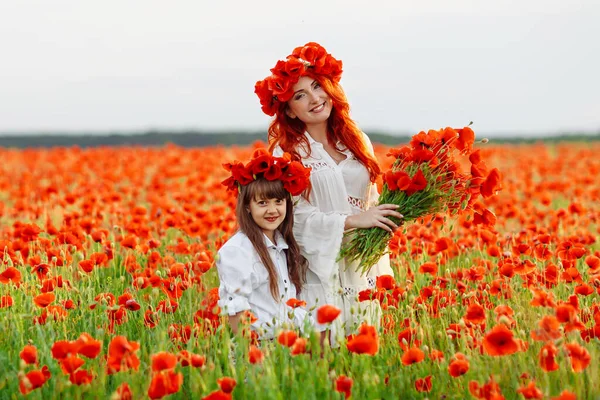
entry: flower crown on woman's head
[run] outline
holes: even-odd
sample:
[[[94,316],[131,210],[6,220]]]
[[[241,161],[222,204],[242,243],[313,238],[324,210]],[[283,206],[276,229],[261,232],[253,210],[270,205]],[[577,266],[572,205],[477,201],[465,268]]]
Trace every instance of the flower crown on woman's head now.
[[[231,176],[222,182],[223,185],[237,194],[240,186],[245,186],[258,179],[263,178],[269,181],[279,180],[283,182],[284,189],[294,196],[299,195],[308,188],[310,181],[310,169],[303,166],[303,164],[297,161],[292,161],[289,153],[284,153],[282,157],[274,157],[264,148],[260,148],[255,150],[250,161],[245,166],[242,162],[236,161],[229,163],[223,164],[224,168],[231,172]]]
[[[330,54],[322,46],[315,42],[309,42],[303,46],[295,48],[285,61],[280,59],[272,70],[272,74],[263,80],[256,83],[255,88],[255,92],[259,98],[264,113],[270,116],[275,115],[280,104],[289,101],[293,94],[293,87],[298,81],[301,76],[309,74],[326,76],[336,83],[340,81],[342,72],[342,61],[336,59]]]

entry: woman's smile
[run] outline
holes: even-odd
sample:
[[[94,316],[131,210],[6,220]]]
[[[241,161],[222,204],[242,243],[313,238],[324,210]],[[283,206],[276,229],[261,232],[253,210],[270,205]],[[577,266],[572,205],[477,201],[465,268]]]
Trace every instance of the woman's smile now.
[[[325,107],[325,103],[327,102],[324,102],[311,109],[310,111],[314,113],[320,113]]]

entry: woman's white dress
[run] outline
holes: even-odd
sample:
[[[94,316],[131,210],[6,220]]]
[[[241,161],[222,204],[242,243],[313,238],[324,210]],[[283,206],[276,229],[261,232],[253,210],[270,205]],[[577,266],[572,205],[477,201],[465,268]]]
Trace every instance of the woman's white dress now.
[[[302,253],[309,260],[309,270],[306,283],[300,297],[307,302],[307,309],[327,304],[332,304],[342,309],[342,313],[332,328],[335,334],[355,334],[357,325],[364,321],[378,327],[381,310],[377,301],[358,302],[358,294],[361,290],[375,288],[376,277],[382,275],[393,275],[387,254],[363,277],[356,269],[357,262],[351,263],[344,259],[336,261],[343,239],[345,221],[347,216],[361,213],[377,202],[378,194],[376,185],[371,183],[369,173],[365,166],[358,161],[347,148],[341,151],[347,157],[338,164],[327,152],[321,144],[305,133],[310,145],[310,152],[298,149],[303,164],[312,169],[310,177],[312,187],[308,201],[303,197],[294,198],[298,202],[294,208],[294,224],[293,231]],[[368,148],[373,152],[372,144],[365,133],[364,137]],[[281,156],[283,152],[278,146],[273,152],[275,156]]]

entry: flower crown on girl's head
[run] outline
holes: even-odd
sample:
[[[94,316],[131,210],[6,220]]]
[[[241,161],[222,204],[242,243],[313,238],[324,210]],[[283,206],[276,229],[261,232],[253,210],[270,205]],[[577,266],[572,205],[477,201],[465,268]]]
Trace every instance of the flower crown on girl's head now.
[[[295,48],[285,61],[280,59],[272,70],[272,74],[263,80],[256,83],[255,88],[255,92],[259,98],[264,113],[270,116],[275,114],[280,104],[289,101],[293,94],[293,87],[303,75],[310,74],[326,76],[336,83],[340,81],[342,72],[342,61],[336,59],[330,54],[320,44],[313,42],[309,42],[303,46]]]
[[[289,153],[284,153],[282,157],[274,157],[264,148],[260,148],[255,150],[250,161],[245,166],[242,162],[236,161],[229,163],[223,164],[224,168],[231,172],[231,176],[222,182],[223,185],[237,194],[240,186],[245,186],[258,179],[263,178],[269,181],[279,180],[283,182],[284,189],[294,196],[299,195],[309,187],[310,169],[303,166],[303,164],[297,161],[292,161]]]

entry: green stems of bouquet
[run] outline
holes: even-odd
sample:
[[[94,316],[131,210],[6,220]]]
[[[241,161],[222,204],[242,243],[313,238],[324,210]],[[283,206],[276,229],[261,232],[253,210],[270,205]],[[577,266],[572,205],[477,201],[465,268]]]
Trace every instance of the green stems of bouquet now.
[[[454,190],[453,180],[450,173],[440,171],[425,164],[411,164],[405,170],[409,175],[414,176],[420,168],[427,181],[427,186],[423,189],[410,194],[403,190],[391,190],[385,183],[379,199],[379,204],[395,204],[399,206],[398,211],[405,217],[401,221],[393,217],[389,218],[398,225],[416,220],[422,217],[444,211],[451,205],[459,203],[463,194],[458,191]],[[338,260],[344,258],[350,261],[359,261],[357,268],[364,276],[371,269],[388,250],[388,244],[393,234],[377,227],[362,229],[355,229],[344,234],[351,239],[344,242],[339,253]]]

